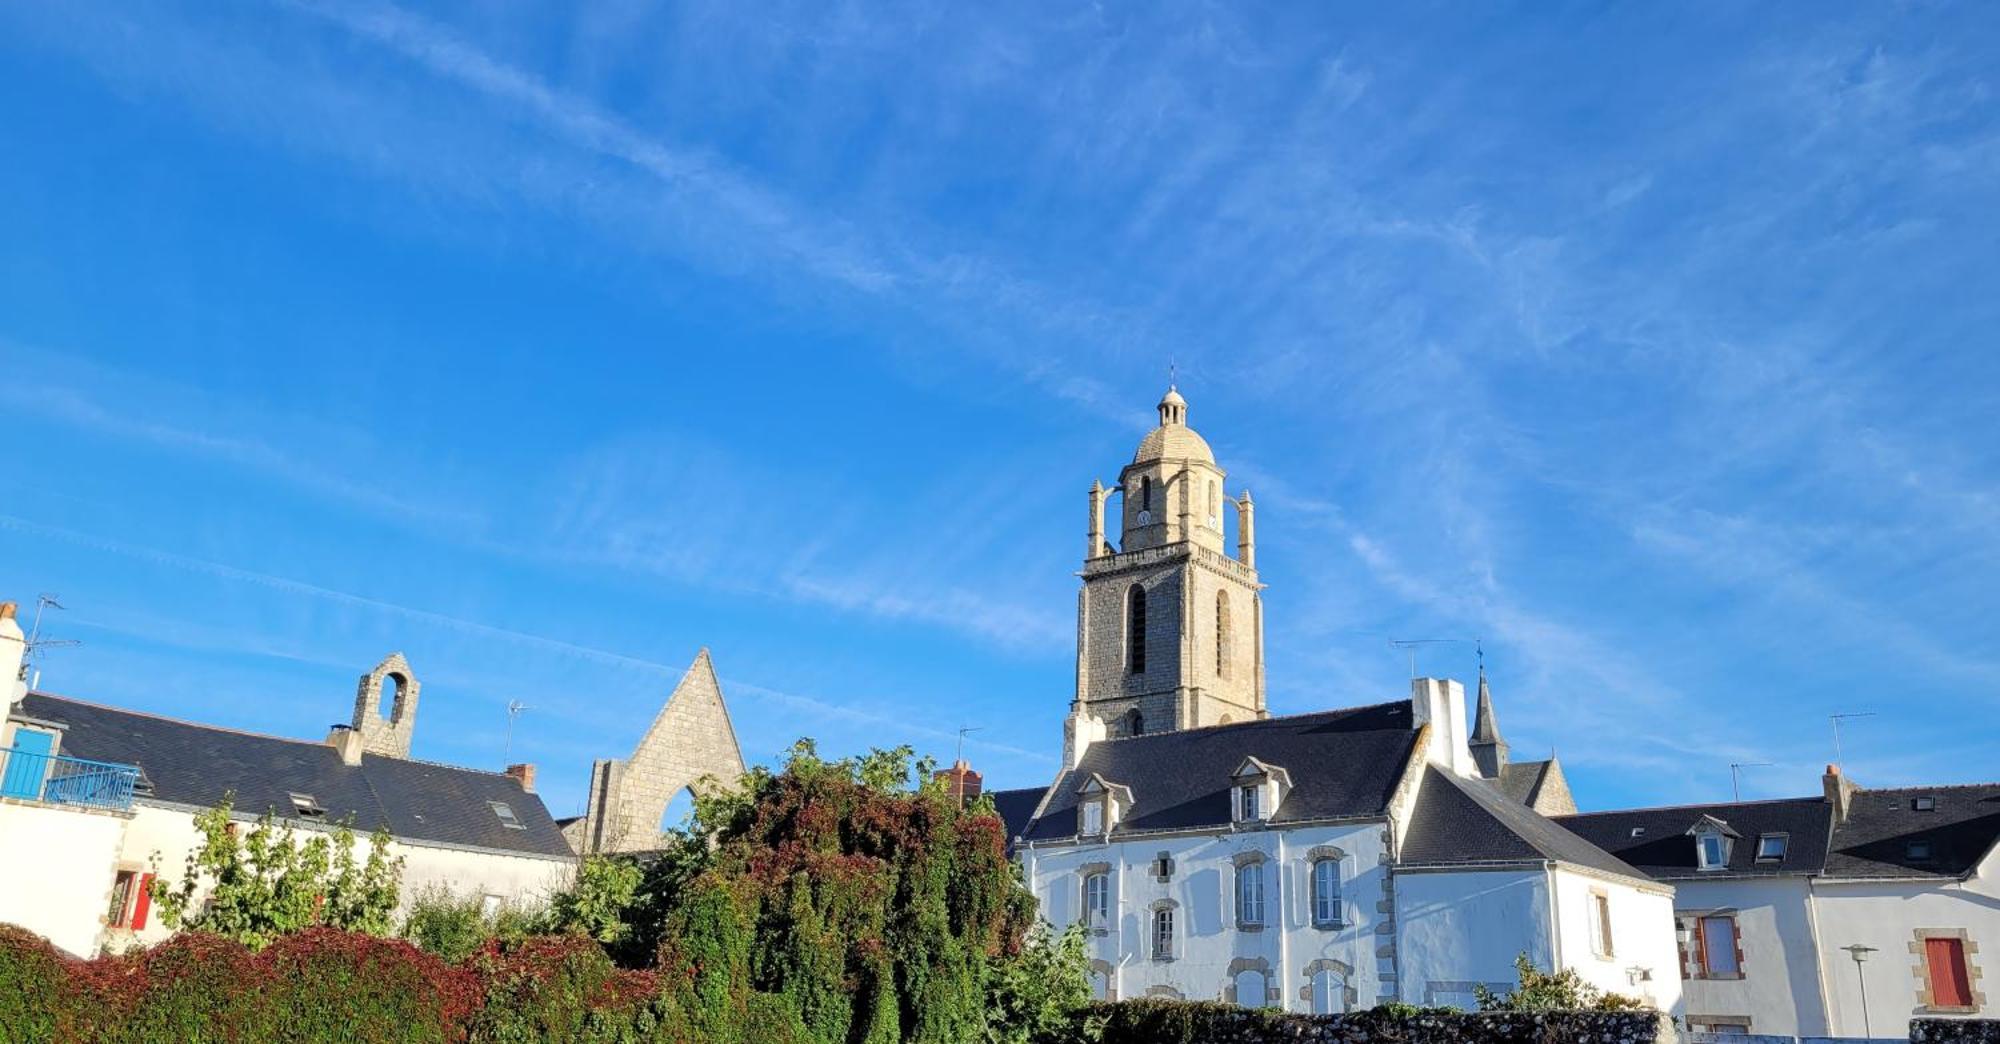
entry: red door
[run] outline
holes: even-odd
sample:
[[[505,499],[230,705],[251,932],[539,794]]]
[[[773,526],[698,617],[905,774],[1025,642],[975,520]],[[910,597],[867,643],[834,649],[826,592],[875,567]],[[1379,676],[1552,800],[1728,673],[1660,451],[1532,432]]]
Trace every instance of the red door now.
[[[1969,1007],[1973,1005],[1962,940],[1954,938],[1927,938],[1925,942],[1931,989],[1931,1002],[1933,1007]]]

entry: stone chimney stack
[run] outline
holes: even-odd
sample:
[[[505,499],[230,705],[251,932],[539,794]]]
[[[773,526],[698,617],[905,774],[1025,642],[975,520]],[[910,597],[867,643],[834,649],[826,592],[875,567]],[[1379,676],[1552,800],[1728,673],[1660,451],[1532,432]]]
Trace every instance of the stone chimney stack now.
[[[1465,696],[1462,684],[1448,679],[1418,678],[1412,680],[1412,728],[1433,725],[1428,760],[1432,763],[1462,777],[1477,777],[1478,769],[1469,748],[1464,706]]]
[[[934,772],[934,778],[945,785],[947,793],[961,806],[980,795],[983,788],[983,778],[981,774],[971,769],[966,760],[960,759],[949,769]]]
[[[1823,779],[1824,798],[1832,807],[1835,824],[1847,821],[1854,794],[1861,788],[1843,775],[1838,765],[1828,764]]]
[[[0,603],[0,693],[4,693],[6,701],[0,711],[9,710],[22,699],[26,691],[24,660],[26,651],[25,637],[17,621],[17,604],[11,601]]]
[[[507,766],[505,774],[515,780],[526,793],[533,793],[536,770],[532,763],[520,763]]]
[[[339,753],[344,764],[351,766],[360,765],[365,745],[364,739],[360,731],[347,724],[334,724],[325,742]]]

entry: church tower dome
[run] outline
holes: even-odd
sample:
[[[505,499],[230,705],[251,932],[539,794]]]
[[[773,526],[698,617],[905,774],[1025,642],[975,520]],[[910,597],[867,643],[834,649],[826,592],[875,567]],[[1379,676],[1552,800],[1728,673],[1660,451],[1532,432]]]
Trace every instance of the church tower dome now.
[[[1171,386],[1158,403],[1159,425],[1147,433],[1112,489],[1092,482],[1079,617],[1077,691],[1068,727],[1067,749],[1074,758],[1093,740],[1265,718],[1261,591],[1255,567],[1253,509],[1248,490],[1238,499],[1225,494],[1225,475],[1208,443],[1187,424],[1188,402]],[[1106,531],[1107,499],[1117,493],[1121,502],[1115,547]],[[1225,522],[1234,513],[1238,544],[1232,557],[1225,543]]]

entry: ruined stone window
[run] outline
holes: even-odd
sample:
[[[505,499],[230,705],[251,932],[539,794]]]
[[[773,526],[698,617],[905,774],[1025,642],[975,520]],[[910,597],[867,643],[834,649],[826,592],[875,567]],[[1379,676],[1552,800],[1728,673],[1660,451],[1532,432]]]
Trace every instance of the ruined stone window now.
[[[1146,592],[1143,584],[1133,584],[1128,595],[1127,624],[1127,653],[1129,673],[1137,675],[1145,673],[1146,635]]]
[[[1226,678],[1230,676],[1232,633],[1229,602],[1226,591],[1218,591],[1216,601],[1216,662],[1215,669],[1218,677]]]

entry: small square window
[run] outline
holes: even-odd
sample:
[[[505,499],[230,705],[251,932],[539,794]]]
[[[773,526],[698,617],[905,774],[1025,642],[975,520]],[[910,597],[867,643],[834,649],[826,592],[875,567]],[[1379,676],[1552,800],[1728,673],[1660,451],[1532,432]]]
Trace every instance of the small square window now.
[[[289,796],[297,815],[306,818],[320,818],[324,816],[325,810],[311,794],[290,792]]]
[[[1931,812],[1936,810],[1936,799],[1932,796],[1920,796],[1912,799],[1912,810],[1919,812]]]
[[[1933,850],[1931,842],[1927,840],[1910,841],[1906,845],[1906,858],[1911,861],[1930,861],[1933,857]]]
[[[1773,862],[1782,861],[1787,853],[1788,845],[1788,834],[1766,834],[1760,836],[1756,854],[1757,862]]]
[[[1633,827],[1630,831],[1630,837],[1636,839],[1644,836],[1646,832],[1646,827]]]
[[[504,802],[489,802],[489,805],[505,827],[512,829],[526,830],[525,825],[520,822],[511,807]]]

